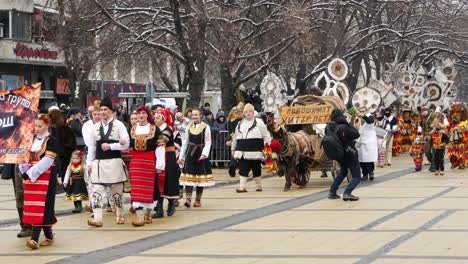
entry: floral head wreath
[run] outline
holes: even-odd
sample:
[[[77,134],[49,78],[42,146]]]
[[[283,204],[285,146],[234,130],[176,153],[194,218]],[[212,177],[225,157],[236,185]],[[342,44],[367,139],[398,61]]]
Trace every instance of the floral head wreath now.
[[[39,119],[43,121],[47,124],[51,123],[50,122],[48,115],[44,114],[40,114],[38,118]]]
[[[84,155],[84,153],[82,151],[78,150],[77,150],[73,152],[73,155],[76,155],[82,159]]]

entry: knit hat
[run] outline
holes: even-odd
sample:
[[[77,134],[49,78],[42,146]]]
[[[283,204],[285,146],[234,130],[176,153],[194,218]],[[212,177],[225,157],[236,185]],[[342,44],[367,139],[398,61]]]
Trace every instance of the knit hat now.
[[[74,108],[71,108],[69,112],[69,116],[75,115],[79,113],[80,113],[80,109],[76,107],[72,107]]]
[[[339,109],[334,109],[331,114],[330,120],[335,122],[338,118],[343,116],[343,111],[342,111]]]
[[[243,110],[243,114],[244,113],[248,111],[250,111],[254,112],[255,110],[253,105],[249,103],[245,105]]]
[[[113,105],[111,100],[109,96],[106,96],[101,102],[100,107],[106,107],[113,111]]]

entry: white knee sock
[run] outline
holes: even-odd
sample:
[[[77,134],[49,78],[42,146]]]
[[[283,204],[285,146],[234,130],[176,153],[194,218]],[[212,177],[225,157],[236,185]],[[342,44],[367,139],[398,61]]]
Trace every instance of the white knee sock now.
[[[240,176],[240,180],[239,189],[244,189],[246,188],[246,184],[248,179],[248,177]]]
[[[262,180],[262,176],[257,176],[259,177],[254,177],[254,178],[256,185],[257,189],[261,189],[263,187],[261,186]]]

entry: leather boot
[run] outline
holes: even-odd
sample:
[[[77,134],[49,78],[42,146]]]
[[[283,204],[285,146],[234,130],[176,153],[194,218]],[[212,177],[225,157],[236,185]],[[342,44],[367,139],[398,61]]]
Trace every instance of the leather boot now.
[[[136,214],[136,220],[135,218],[132,222],[132,225],[136,227],[144,226],[145,224],[145,211],[141,208],[140,208],[135,212]]]
[[[175,212],[176,211],[175,204],[175,199],[168,199],[168,203],[167,216],[172,216]]]
[[[158,198],[157,205],[155,209],[155,213],[152,216],[153,219],[158,218],[162,218],[164,217],[163,204],[163,198]]]

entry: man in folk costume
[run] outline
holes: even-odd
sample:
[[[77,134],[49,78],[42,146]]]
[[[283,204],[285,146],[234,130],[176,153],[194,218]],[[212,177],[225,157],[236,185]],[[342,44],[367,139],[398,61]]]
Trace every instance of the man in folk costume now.
[[[160,218],[164,217],[163,204],[164,198],[168,199],[168,204],[167,215],[172,216],[175,212],[175,203],[179,196],[179,178],[180,176],[179,169],[176,159],[175,147],[172,126],[173,122],[172,115],[168,109],[158,108],[155,115],[155,123],[161,131],[160,142],[164,144],[163,151],[165,148],[165,168],[162,170],[157,172],[157,187],[155,191],[155,200],[157,200],[156,212],[151,216],[154,218]]]
[[[30,155],[29,162],[20,164],[19,169],[24,180],[24,205],[23,220],[24,224],[32,226],[32,231],[31,240],[27,241],[26,246],[32,249],[37,249],[41,246],[48,246],[54,244],[54,235],[52,231],[52,227],[57,221],[54,211],[56,190],[57,178],[51,175],[51,169],[54,165],[54,161],[57,155],[59,146],[57,140],[53,137],[49,135],[49,118],[45,115],[41,115],[35,122],[35,135],[33,143],[30,150]],[[39,244],[39,239],[42,230],[45,235],[46,239]]]
[[[88,225],[98,227],[103,226],[103,201],[107,196],[106,188],[109,187],[113,199],[116,207],[116,224],[124,224],[125,220],[123,214],[123,184],[127,179],[126,170],[125,165],[121,157],[121,151],[128,149],[130,141],[128,132],[124,124],[116,119],[112,114],[113,107],[110,98],[107,97],[102,100],[100,107],[101,121],[93,126],[94,131],[91,135],[87,158],[88,170],[91,171],[91,181],[94,185],[92,194],[94,219],[88,219]]]
[[[152,223],[151,212],[154,205],[155,181],[155,177],[157,170],[160,174],[165,168],[165,149],[158,147],[158,141],[161,135],[161,131],[158,127],[154,125],[153,117],[151,112],[146,106],[139,106],[136,111],[137,113],[138,123],[132,127],[130,134],[130,145],[133,149],[133,154],[131,159],[129,172],[130,176],[130,181],[132,186],[131,193],[131,201],[137,217],[131,224],[137,227]]]
[[[265,144],[271,144],[271,136],[266,126],[263,121],[254,117],[254,107],[250,104],[246,104],[243,111],[244,119],[237,125],[232,142],[232,155],[238,160],[239,164],[240,183],[239,188],[235,190],[239,193],[247,192],[246,185],[250,171],[251,169],[257,186],[256,191],[262,191],[261,170],[261,164],[263,157],[263,149]]]
[[[94,132],[93,128],[95,124],[101,121],[100,112],[100,101],[96,100],[93,105],[88,108],[88,110],[89,120],[84,123],[82,127],[82,133],[84,142],[86,146],[86,150],[88,149],[90,144],[91,144],[91,136]],[[89,201],[90,205],[86,204],[84,209],[89,212],[92,212],[92,199],[93,185],[90,179],[89,178],[89,173],[84,174],[88,177],[86,180]]]

